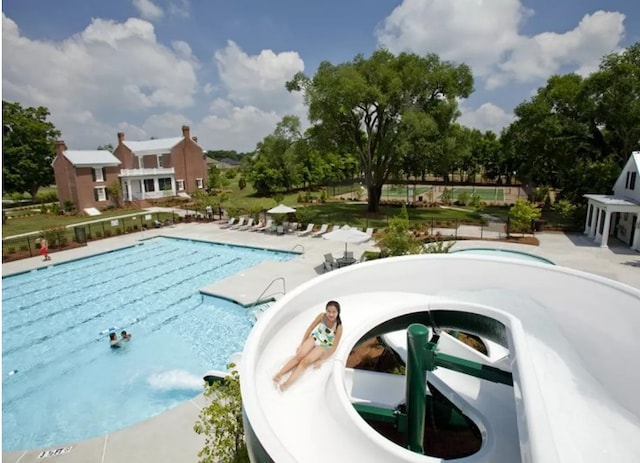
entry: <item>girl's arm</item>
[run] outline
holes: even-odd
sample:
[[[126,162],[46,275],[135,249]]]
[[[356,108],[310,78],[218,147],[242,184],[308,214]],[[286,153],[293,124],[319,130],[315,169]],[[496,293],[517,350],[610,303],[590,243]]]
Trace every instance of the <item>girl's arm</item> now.
[[[320,321],[324,313],[320,313],[313,321],[306,330],[301,342],[301,344],[310,336],[312,332],[315,327]]]
[[[323,352],[320,357],[315,363],[316,368],[320,366],[322,362],[333,354],[337,347],[340,341],[342,333],[342,325],[339,325],[336,330],[336,332],[332,346],[328,349]]]

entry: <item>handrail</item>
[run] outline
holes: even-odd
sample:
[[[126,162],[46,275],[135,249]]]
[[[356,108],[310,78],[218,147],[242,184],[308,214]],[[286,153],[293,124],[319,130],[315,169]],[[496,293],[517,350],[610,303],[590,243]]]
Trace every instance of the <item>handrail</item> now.
[[[286,285],[285,278],[283,277],[277,277],[272,280],[262,292],[258,298],[256,300],[251,306],[257,306],[260,301],[262,297],[267,291],[275,281],[282,280],[283,286],[283,294],[286,294]]]
[[[292,248],[291,249],[290,251],[294,251],[297,247],[301,247],[302,249],[302,253],[304,256],[305,250],[305,249],[303,245],[299,243],[297,244]]]

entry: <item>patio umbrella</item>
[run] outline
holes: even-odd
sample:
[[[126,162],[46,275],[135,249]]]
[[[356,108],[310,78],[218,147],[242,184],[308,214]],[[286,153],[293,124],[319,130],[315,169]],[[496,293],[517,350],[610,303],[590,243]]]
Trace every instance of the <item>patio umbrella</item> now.
[[[347,244],[350,243],[358,244],[366,241],[370,238],[367,234],[355,228],[353,228],[347,225],[345,225],[338,229],[328,233],[321,235],[325,239],[335,241],[343,241],[345,244],[345,254],[347,251]]]
[[[294,213],[297,211],[293,208],[282,204],[279,204],[279,205],[272,208],[267,211],[267,213],[272,214],[283,214]]]

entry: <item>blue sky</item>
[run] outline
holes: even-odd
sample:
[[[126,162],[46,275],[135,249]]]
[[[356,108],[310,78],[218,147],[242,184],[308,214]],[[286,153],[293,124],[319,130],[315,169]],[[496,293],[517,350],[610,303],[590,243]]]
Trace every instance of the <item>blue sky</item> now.
[[[181,136],[180,126],[187,123],[205,149],[252,150],[285,114],[306,115],[301,95],[287,93],[283,84],[299,69],[312,76],[322,59],[337,63],[350,60],[358,53],[369,54],[381,45],[394,52],[437,53],[442,58],[471,65],[477,90],[461,104],[461,124],[497,132],[511,121],[514,106],[527,99],[554,73],[576,72],[586,75],[596,69],[601,57],[639,41],[640,2],[628,0],[423,0],[325,0],[320,2],[293,0],[54,0],[7,0],[3,1],[3,99],[29,106],[43,105],[51,109],[52,119],[70,149],[91,149],[117,140],[116,133],[123,130],[128,140]]]

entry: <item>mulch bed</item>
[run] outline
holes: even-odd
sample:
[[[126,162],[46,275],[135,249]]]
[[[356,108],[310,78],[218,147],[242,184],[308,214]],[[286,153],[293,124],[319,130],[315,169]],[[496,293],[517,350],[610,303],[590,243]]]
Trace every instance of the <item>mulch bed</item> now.
[[[430,420],[428,413],[427,415],[423,445],[427,455],[447,459],[459,458],[473,454],[479,450],[482,442],[479,430],[475,425],[468,429],[445,429],[437,425],[434,420]],[[347,367],[352,368],[392,373],[404,372],[404,364],[397,354],[385,346],[376,338],[371,338],[353,349],[347,361]],[[368,421],[369,425],[380,434],[403,448],[407,448],[407,440],[406,435],[398,431],[393,424]]]

